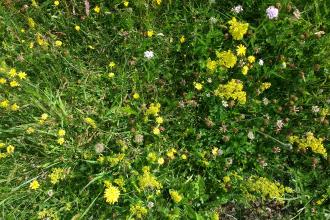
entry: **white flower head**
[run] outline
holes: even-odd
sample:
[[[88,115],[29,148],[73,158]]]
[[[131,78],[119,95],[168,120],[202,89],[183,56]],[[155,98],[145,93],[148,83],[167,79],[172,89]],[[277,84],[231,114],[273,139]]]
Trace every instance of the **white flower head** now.
[[[228,103],[225,99],[224,101],[223,99],[222,104],[224,107],[228,107]]]
[[[233,12],[237,14],[238,14],[243,11],[243,7],[240,5],[238,5],[234,7],[230,10]]]
[[[217,23],[218,19],[214,17],[211,17],[209,20],[210,23],[213,24]]]
[[[264,99],[263,97],[263,101],[262,99],[264,105],[266,105],[267,106],[270,102],[268,98],[267,100],[266,96]]]
[[[321,109],[317,106],[312,106],[312,112],[314,113],[318,113],[320,110]]]
[[[152,59],[154,56],[154,52],[152,51],[145,51],[144,53],[144,57],[148,59]]]
[[[255,138],[254,133],[251,131],[249,131],[247,136],[250,140],[254,140]]]
[[[261,59],[259,59],[258,63],[261,67],[262,66],[264,65],[264,61]]]
[[[266,11],[267,17],[270,19],[276,19],[278,17],[278,13],[279,13],[278,9],[273,6],[271,6],[267,8]]]

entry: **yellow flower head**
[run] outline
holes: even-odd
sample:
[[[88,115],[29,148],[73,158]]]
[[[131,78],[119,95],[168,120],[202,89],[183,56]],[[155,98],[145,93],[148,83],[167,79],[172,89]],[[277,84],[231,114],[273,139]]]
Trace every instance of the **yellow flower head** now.
[[[238,56],[244,56],[246,53],[246,47],[244,45],[240,44],[239,46],[238,44],[236,51]]]
[[[171,190],[169,192],[172,199],[175,203],[179,203],[182,199],[182,195],[180,195],[177,191]]]
[[[64,129],[60,129],[59,131],[58,129],[58,136],[61,137],[65,136],[66,133]]]
[[[115,62],[112,61],[109,63],[109,67],[112,68],[116,66]]]
[[[21,72],[21,70],[18,74],[18,76],[21,80],[26,79],[27,74],[25,72]]]
[[[183,34],[180,38],[180,42],[181,44],[185,42],[186,40],[184,35]]]
[[[138,93],[134,93],[133,96],[134,99],[139,99],[140,95]]]
[[[36,25],[33,19],[29,17],[27,20],[28,22],[28,26],[32,29],[34,29]]]
[[[101,8],[98,6],[97,5],[94,9],[94,12],[99,13],[100,13]]]
[[[0,107],[3,108],[7,108],[9,105],[9,101],[6,99],[0,102]]]
[[[152,37],[154,35],[154,31],[152,30],[148,30],[147,32],[147,36],[150,37]]]
[[[162,157],[158,159],[157,162],[159,165],[165,164],[163,163],[165,162],[164,157],[163,159]]]
[[[123,3],[125,7],[128,7],[129,3],[128,1],[124,1],[124,3]]]
[[[158,127],[154,127],[156,128],[153,128],[153,134],[158,135],[160,135],[160,129]]]
[[[193,82],[194,87],[199,91],[202,90],[203,86],[203,84],[197,82]]]
[[[249,68],[246,64],[245,66],[243,66],[242,70],[242,74],[245,75],[247,75]]]
[[[229,29],[229,33],[232,35],[234,40],[239,40],[243,39],[243,37],[247,32],[249,24],[247,23],[242,23],[237,21],[236,18],[233,17],[232,20],[228,21],[229,25],[230,25]]]
[[[81,29],[79,25],[75,25],[75,29],[76,31],[80,31],[80,29]]]
[[[63,43],[61,42],[63,41],[57,40],[55,42],[55,46],[57,47],[61,47]]]
[[[163,117],[160,116],[156,118],[157,125],[158,124],[162,124],[164,122]]]
[[[248,60],[250,63],[254,63],[256,59],[255,57],[251,55],[252,56],[248,56]]]
[[[235,65],[237,61],[237,57],[233,54],[231,50],[227,50],[229,51],[217,52],[216,51],[216,55],[219,59],[219,64],[224,67],[229,68],[233,68]]]
[[[30,183],[29,188],[33,190],[37,190],[40,186],[39,182],[36,180],[34,180]]]
[[[12,88],[17,87],[21,85],[15,80],[14,80],[10,82],[10,87],[14,87]]]
[[[54,0],[54,5],[57,6],[61,3],[57,0],[55,2]]]
[[[5,78],[1,77],[0,78],[0,84],[5,84],[7,81]]]
[[[114,186],[110,185],[105,189],[104,196],[104,197],[107,203],[112,204],[116,203],[116,201],[117,203],[120,195],[120,192],[118,188]]]
[[[217,66],[217,61],[214,61],[210,59],[208,59],[207,64],[207,66],[206,66],[208,70],[210,70],[212,72],[216,70]]]
[[[84,119],[85,123],[86,123],[92,127],[94,128],[98,127],[96,126],[96,122],[91,118],[88,117]]]
[[[13,154],[15,149],[15,147],[11,145],[9,145],[9,147],[8,145],[6,149],[8,154]]]
[[[48,118],[48,114],[44,113],[41,115],[41,119],[43,120],[47,120]]]
[[[19,110],[20,107],[15,103],[13,104],[12,104],[10,108],[11,108],[12,111],[16,111]]]

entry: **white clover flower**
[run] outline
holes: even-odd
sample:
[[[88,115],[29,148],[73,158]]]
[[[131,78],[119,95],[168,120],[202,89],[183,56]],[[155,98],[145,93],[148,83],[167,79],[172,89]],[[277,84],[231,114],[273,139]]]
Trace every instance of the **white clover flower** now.
[[[255,138],[255,137],[252,131],[249,131],[247,136],[250,140],[254,140]]]
[[[264,105],[266,105],[267,106],[270,102],[268,98],[267,100],[266,96],[264,99],[263,97],[263,101],[262,99]]]
[[[258,63],[261,67],[262,66],[264,65],[264,61],[261,59],[259,59]]]
[[[213,17],[212,16],[209,20],[210,23],[213,24],[217,23],[218,19],[217,21],[217,18]]]
[[[312,106],[312,112],[314,113],[318,113],[320,110],[321,109],[317,106]]]
[[[152,51],[145,51],[144,53],[144,57],[148,59],[152,59],[154,56],[154,52]]]
[[[237,14],[238,14],[243,11],[243,7],[240,5],[238,5],[234,7],[230,10],[233,12]]]
[[[276,125],[279,130],[281,130],[283,128],[284,124],[282,120],[277,120]]]
[[[223,99],[222,104],[224,107],[228,107],[228,102],[224,100]]]
[[[279,13],[278,9],[273,6],[271,6],[267,8],[266,11],[267,17],[270,19],[276,19],[278,16],[278,11]]]

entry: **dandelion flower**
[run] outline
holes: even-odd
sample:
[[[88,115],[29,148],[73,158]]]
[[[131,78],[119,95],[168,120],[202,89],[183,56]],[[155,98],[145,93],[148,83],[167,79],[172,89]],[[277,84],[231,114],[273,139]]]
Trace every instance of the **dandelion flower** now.
[[[12,111],[16,111],[19,110],[20,107],[15,103],[13,104],[12,104],[10,108],[11,108]]]
[[[237,57],[230,51],[232,50],[227,50],[229,51],[217,52],[216,51],[216,55],[219,59],[219,64],[224,67],[227,68],[233,68],[235,65],[237,61]]]
[[[33,190],[37,190],[40,186],[39,182],[36,180],[34,180],[30,183],[29,188]]]
[[[12,88],[17,87],[20,85],[17,81],[16,81],[15,80],[10,82],[10,87],[14,87]]]
[[[244,67],[243,65],[242,72],[243,75],[247,75],[249,68],[249,67],[245,65]]]
[[[62,137],[58,139],[57,142],[58,144],[63,145],[65,141],[66,140]]]
[[[13,154],[15,149],[15,147],[13,145],[9,145],[9,147],[8,145],[6,149],[8,154]]]
[[[106,188],[104,193],[104,197],[107,203],[112,204],[116,203],[116,201],[117,203],[120,195],[120,192],[118,188],[114,186],[111,185]]]
[[[271,6],[266,9],[266,14],[269,19],[276,19],[278,17],[278,13],[279,13],[278,9],[273,6]]]
[[[154,31],[152,30],[148,30],[147,32],[147,36],[150,37],[152,37],[154,35]]]
[[[239,46],[238,44],[236,51],[238,56],[244,56],[246,53],[246,47],[244,45],[240,44]]]
[[[0,80],[0,84],[4,84],[8,81],[6,79],[1,77]]]
[[[158,135],[160,134],[160,129],[158,127],[154,127],[156,128],[153,128],[153,134]]]
[[[162,124],[164,122],[163,117],[160,116],[156,118],[157,125],[158,124]]]
[[[108,74],[108,76],[110,79],[114,77],[115,75],[115,73],[111,72]]]
[[[251,64],[255,62],[256,58],[255,57],[251,55],[252,56],[248,56],[248,60]]]
[[[75,29],[76,31],[80,31],[80,29],[81,29],[79,25],[75,25]]]
[[[195,88],[199,91],[202,90],[203,86],[201,83],[195,82],[193,84]]]
[[[54,5],[57,6],[61,3],[57,0],[55,2],[54,0]]]
[[[24,72],[20,72],[19,71],[18,76],[21,80],[26,79],[27,74]]]
[[[112,68],[116,66],[115,62],[112,61],[109,63],[109,67]]]
[[[65,136],[66,133],[64,129],[60,129],[59,131],[58,129],[58,136],[61,137]]]
[[[141,96],[137,93],[134,93],[133,96],[134,99],[139,99],[140,97]]]

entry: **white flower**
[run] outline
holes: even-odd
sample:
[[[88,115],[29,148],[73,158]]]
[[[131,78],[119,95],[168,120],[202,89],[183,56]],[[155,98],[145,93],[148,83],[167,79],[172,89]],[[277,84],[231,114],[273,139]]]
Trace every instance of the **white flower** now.
[[[144,57],[148,59],[150,59],[154,57],[154,52],[152,51],[145,51],[144,53]]]
[[[148,207],[150,209],[154,207],[154,203],[152,202],[148,202],[147,208]]]
[[[228,102],[224,100],[223,99],[222,104],[224,107],[228,107]]]
[[[321,109],[317,106],[312,106],[312,112],[314,113],[318,113],[320,110]]]
[[[284,125],[283,121],[281,120],[277,120],[276,125],[279,130],[281,130]]]
[[[267,8],[266,11],[267,17],[270,19],[276,19],[278,16],[278,9],[273,6],[271,6]]]
[[[263,100],[263,104],[267,106],[269,103],[269,98],[268,100],[265,96],[265,98],[263,98],[262,102]]]
[[[262,66],[264,65],[264,61],[261,59],[259,59],[258,63],[261,67]]]
[[[251,140],[255,139],[255,137],[252,131],[249,131],[247,137]]]
[[[300,19],[301,15],[300,11],[298,9],[295,9],[294,13],[293,11],[293,14],[296,19]]]
[[[238,5],[234,7],[230,10],[233,12],[237,14],[238,14],[243,11],[243,7],[240,5]]]
[[[166,36],[162,33],[157,33],[157,36],[163,36],[161,37]]]
[[[215,24],[218,20],[214,17],[211,17],[209,20],[209,21],[211,24]]]

